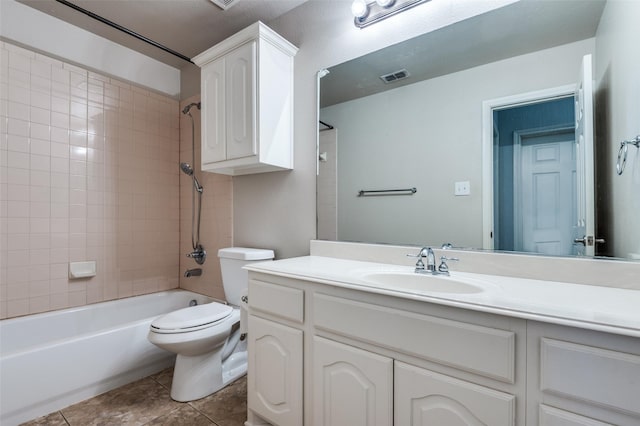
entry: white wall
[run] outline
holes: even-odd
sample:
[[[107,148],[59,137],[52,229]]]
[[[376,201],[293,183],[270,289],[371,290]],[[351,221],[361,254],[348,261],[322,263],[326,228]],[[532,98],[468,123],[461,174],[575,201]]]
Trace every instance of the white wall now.
[[[309,240],[315,238],[316,232],[316,175],[317,100],[316,95],[316,74],[319,69],[331,66],[477,14],[513,2],[513,0],[495,0],[479,2],[475,0],[466,0],[454,2],[432,1],[363,30],[357,29],[353,24],[349,0],[309,0],[308,2],[277,19],[267,23],[270,27],[301,49],[295,57],[295,84],[294,115],[295,163],[293,171],[234,177],[234,244],[274,248],[278,258],[309,254]]]
[[[482,168],[481,159],[482,137],[482,101],[575,83],[583,55],[595,52],[595,39],[582,41],[492,63],[325,108],[321,112],[321,119],[336,127],[339,133],[338,174],[340,180],[338,199],[338,235],[340,240],[439,245],[444,242],[452,242],[455,246],[482,247]],[[355,196],[359,189],[385,189],[417,187],[418,191],[414,196],[374,197],[359,198]],[[470,181],[471,196],[454,196],[455,181]]]
[[[98,72],[137,84],[173,97],[180,96],[180,71],[177,69],[96,35],[13,0],[0,0],[0,37],[44,53]]]
[[[607,167],[598,169],[598,202],[607,206],[600,213],[608,217],[607,222],[612,223],[612,227],[602,229],[602,236],[608,239],[608,254],[620,257],[634,257],[640,260],[640,227],[638,223],[640,206],[640,150],[630,146],[626,170],[621,177],[616,174],[615,167],[620,141],[631,139],[640,134],[640,50],[638,43],[638,23],[640,19],[640,2],[615,0],[606,4],[596,37],[596,78],[597,86],[596,107],[598,114],[596,133],[598,148],[596,154],[606,158]]]

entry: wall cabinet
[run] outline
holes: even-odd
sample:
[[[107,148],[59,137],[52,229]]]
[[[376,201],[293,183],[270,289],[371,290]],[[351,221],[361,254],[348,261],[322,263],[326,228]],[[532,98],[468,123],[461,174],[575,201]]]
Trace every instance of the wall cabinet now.
[[[249,27],[197,56],[193,60],[201,69],[202,134],[201,138],[201,170],[231,175],[237,175],[289,169],[293,169],[293,58],[298,49],[259,21]]]

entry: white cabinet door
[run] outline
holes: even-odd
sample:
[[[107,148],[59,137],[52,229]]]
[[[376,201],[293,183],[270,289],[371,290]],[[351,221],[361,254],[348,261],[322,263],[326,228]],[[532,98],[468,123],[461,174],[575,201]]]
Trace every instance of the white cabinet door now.
[[[379,355],[319,337],[314,336],[313,364],[314,396],[313,408],[314,426],[392,426],[393,360]]]
[[[282,426],[301,426],[303,401],[302,395],[303,365],[303,335],[302,331],[271,321],[249,315],[248,325],[249,333],[248,352],[249,356],[248,367],[248,407],[252,411],[275,425]]]
[[[396,361],[394,373],[394,424],[405,426],[430,426],[435,425],[458,426],[506,426],[515,424],[515,396],[471,383]]]
[[[202,109],[202,144],[201,158],[202,164],[212,163],[225,160],[227,156],[225,134],[225,59],[221,58],[202,67],[201,75]]]
[[[226,94],[228,111],[226,115],[226,123],[227,159],[233,159],[256,155],[256,42],[252,41],[235,49],[225,56],[226,64],[225,68],[226,76]]]

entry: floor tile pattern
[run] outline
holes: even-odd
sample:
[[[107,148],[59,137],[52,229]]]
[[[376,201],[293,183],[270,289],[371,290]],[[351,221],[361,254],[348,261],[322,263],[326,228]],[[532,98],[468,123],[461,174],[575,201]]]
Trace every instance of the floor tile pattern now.
[[[198,400],[187,403],[180,403],[170,399],[170,391],[173,369],[166,369],[159,373],[65,408],[59,411],[23,424],[23,426],[36,426],[40,425],[53,426],[106,426],[125,425],[138,426],[147,425],[159,426],[163,425],[180,426],[242,426],[247,416],[246,376],[214,394]]]

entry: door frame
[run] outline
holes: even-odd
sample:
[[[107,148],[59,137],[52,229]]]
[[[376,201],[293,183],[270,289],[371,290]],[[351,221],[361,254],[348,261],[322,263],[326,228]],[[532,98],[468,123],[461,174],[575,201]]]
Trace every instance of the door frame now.
[[[494,167],[493,132],[494,128],[493,117],[493,111],[503,109],[533,104],[567,97],[575,95],[576,84],[570,84],[552,88],[529,92],[483,101],[482,106],[482,195],[483,249],[494,249],[494,213],[493,202],[494,196],[493,192]]]

